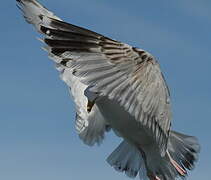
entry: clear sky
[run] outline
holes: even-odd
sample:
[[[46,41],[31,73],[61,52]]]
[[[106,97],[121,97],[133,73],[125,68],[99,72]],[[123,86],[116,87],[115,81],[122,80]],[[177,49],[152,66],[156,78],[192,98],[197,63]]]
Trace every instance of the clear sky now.
[[[89,147],[83,144],[79,139],[74,128],[74,107],[64,83],[60,80],[52,62],[47,58],[47,54],[40,48],[42,44],[35,39],[39,36],[32,27],[26,24],[15,5],[15,0],[2,0],[0,14],[1,20],[0,29],[1,33],[0,56],[0,180],[80,180],[84,179],[97,180],[124,180],[129,179],[124,175],[115,171],[106,163],[105,159],[121,141],[110,132],[103,143],[100,147]],[[63,19],[71,23],[85,27],[110,37],[150,51],[159,61],[171,91],[173,111],[173,129],[198,137],[202,146],[199,162],[196,168],[190,175],[189,180],[210,179],[211,163],[211,83],[211,0],[177,0],[173,1],[165,0],[89,0],[42,0],[41,2]]]

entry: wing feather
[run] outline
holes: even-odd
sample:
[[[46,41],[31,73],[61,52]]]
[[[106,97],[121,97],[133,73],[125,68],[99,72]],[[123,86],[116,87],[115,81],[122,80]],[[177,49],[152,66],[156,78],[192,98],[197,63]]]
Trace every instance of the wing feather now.
[[[68,58],[70,54],[66,52],[62,54],[59,53],[64,51],[67,47],[70,49],[74,49],[78,48],[82,49],[87,46],[98,47],[92,42],[94,38],[89,35],[83,35],[79,33],[71,33],[64,31],[55,29],[49,26],[47,24],[51,23],[51,18],[60,20],[60,19],[41,5],[35,0],[17,0],[20,6],[18,6],[22,11],[25,18],[27,22],[34,25],[37,30],[41,33],[46,34],[46,39],[40,40],[48,45],[44,49],[49,53],[49,57],[54,60],[60,73],[61,78],[68,86],[74,102],[76,106],[76,111],[75,126],[81,140],[86,144],[91,146],[95,144],[101,144],[104,138],[105,131],[109,130],[107,125],[104,118],[96,105],[94,105],[90,113],[87,112],[87,107],[88,99],[84,94],[88,87],[88,86],[81,82],[79,78],[73,75],[73,69],[67,66],[70,59]],[[88,63],[81,61],[81,66],[93,64],[94,65],[98,63],[100,59],[92,58],[87,59]],[[73,59],[75,59],[79,56],[75,55]],[[84,41],[85,38],[88,41]],[[46,25],[48,27],[42,26]]]
[[[170,130],[171,119],[170,102],[170,94],[164,78],[161,71],[158,63],[153,56],[144,50],[135,48],[123,43],[116,41],[94,32],[62,21],[51,13],[43,13],[45,10],[39,10],[35,8],[31,11],[36,18],[29,18],[33,16],[24,8],[26,4],[22,3],[24,15],[29,23],[34,24],[38,31],[45,35],[44,41],[48,46],[49,55],[54,58],[59,57],[60,61],[56,62],[67,68],[73,69],[74,75],[80,77],[80,81],[89,86],[91,91],[97,92],[101,95],[106,96],[111,99],[117,100],[136,120],[151,131],[152,134],[160,148],[162,153],[165,153]],[[19,0],[19,2],[25,2],[30,0]],[[34,0],[29,1],[34,3]]]

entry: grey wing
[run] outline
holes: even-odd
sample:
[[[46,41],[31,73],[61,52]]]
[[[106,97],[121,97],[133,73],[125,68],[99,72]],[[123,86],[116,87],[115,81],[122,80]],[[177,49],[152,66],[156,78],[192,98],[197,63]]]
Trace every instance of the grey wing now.
[[[76,113],[75,126],[81,140],[86,144],[91,146],[95,144],[101,144],[104,138],[105,131],[109,130],[107,125],[104,118],[96,105],[94,105],[90,113],[87,112],[87,107],[88,99],[84,93],[88,87],[88,86],[81,82],[78,77],[74,76],[72,68],[66,67],[59,63],[61,61],[66,57],[65,54],[62,56],[57,56],[51,53],[50,52],[49,57],[54,60],[57,65],[57,69],[60,73],[61,78],[68,86],[73,99],[76,106]],[[34,25],[36,29],[40,32],[40,28],[43,20],[48,20],[43,17],[45,16],[60,20],[60,18],[56,17],[53,13],[49,11],[36,1],[34,0],[19,0],[20,5],[26,19],[28,23],[30,23]]]
[[[94,32],[63,22],[58,19],[41,14],[40,18],[39,31],[45,35],[44,41],[47,45],[46,48],[50,55],[60,58],[59,64],[67,68],[74,68],[74,75],[80,77],[82,82],[91,87],[91,90],[109,98],[117,100],[131,115],[151,132],[156,142],[160,148],[162,154],[165,153],[170,130],[171,114],[170,107],[169,92],[158,63],[156,61],[149,53],[143,50],[135,48],[123,43],[111,39]]]

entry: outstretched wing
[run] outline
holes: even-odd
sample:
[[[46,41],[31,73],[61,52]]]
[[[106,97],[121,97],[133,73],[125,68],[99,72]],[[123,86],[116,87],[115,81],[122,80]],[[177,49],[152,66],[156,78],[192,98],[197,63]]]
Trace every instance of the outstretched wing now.
[[[159,65],[152,55],[145,51],[111,39],[99,34],[74,25],[63,22],[56,18],[40,13],[39,18],[38,31],[45,34],[44,41],[47,45],[46,49],[52,57],[60,57],[59,64],[67,68],[73,68],[74,75],[80,77],[82,82],[91,87],[90,91],[97,92],[102,96],[107,96],[108,98],[116,100],[139,122],[149,130],[155,139],[161,150],[161,154],[165,153],[167,142],[169,135],[171,117],[169,92],[161,71]]]
[[[76,106],[76,117],[75,126],[81,140],[86,144],[91,146],[95,144],[100,144],[104,138],[104,133],[108,130],[108,126],[105,122],[105,120],[98,108],[97,105],[94,105],[90,113],[87,112],[87,108],[88,98],[84,94],[88,86],[81,82],[79,78],[73,75],[73,68],[68,68],[59,63],[65,56],[60,57],[50,53],[48,56],[56,62],[57,68],[60,72],[61,79],[68,85],[71,94],[74,102]],[[45,8],[35,0],[16,0],[21,4],[20,8],[23,12],[23,14],[27,22],[34,25],[36,29],[40,32],[40,27],[43,20],[42,16],[47,16],[59,20],[61,19],[59,18]]]

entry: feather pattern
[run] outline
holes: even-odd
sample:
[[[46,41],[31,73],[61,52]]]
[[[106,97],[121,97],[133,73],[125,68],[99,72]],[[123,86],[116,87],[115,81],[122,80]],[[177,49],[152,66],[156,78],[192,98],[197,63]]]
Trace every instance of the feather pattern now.
[[[108,130],[108,126],[105,122],[104,118],[101,114],[97,106],[98,105],[94,105],[90,113],[87,112],[88,97],[85,96],[84,93],[88,88],[88,86],[81,82],[79,78],[73,75],[73,69],[67,67],[68,63],[71,59],[69,58],[70,54],[68,51],[63,51],[67,46],[71,49],[84,48],[87,46],[97,47],[92,41],[91,37],[91,33],[87,36],[82,35],[79,33],[71,33],[64,31],[57,31],[57,29],[53,29],[50,25],[52,19],[56,19],[61,21],[61,19],[45,8],[35,0],[17,0],[19,7],[22,11],[25,18],[27,22],[34,25],[38,32],[46,34],[46,39],[38,39],[47,44],[43,49],[49,52],[49,56],[56,64],[57,68],[60,72],[60,76],[63,81],[67,84],[72,95],[74,102],[76,106],[76,111],[75,126],[80,138],[81,138],[84,143],[91,146],[95,144],[100,144],[104,138],[104,133]],[[85,63],[81,62],[84,66],[91,63]],[[76,55],[72,58],[76,59],[79,55]],[[97,60],[96,61],[92,64],[96,64]],[[88,41],[84,41],[85,38]],[[61,54],[59,52],[65,52]]]
[[[44,42],[48,45],[47,50],[52,58],[60,57],[60,62],[56,62],[67,68],[72,68],[74,75],[80,77],[81,81],[87,85],[92,87],[90,90],[97,92],[102,96],[106,96],[117,101],[139,122],[151,131],[155,140],[161,149],[161,154],[165,154],[169,134],[171,121],[170,102],[170,95],[158,63],[152,55],[145,51],[111,39],[97,33],[91,31],[62,21],[54,15],[50,13],[43,13],[44,10],[39,10],[34,14],[38,13],[35,20],[30,17],[26,17],[27,21],[34,24],[38,31],[45,35]],[[28,15],[23,2],[21,5],[25,16]],[[34,2],[33,0],[29,2]]]
[[[88,86],[81,83],[79,78],[72,75],[72,70],[67,68],[64,68],[61,74],[61,79],[71,88],[69,88],[76,106],[76,115],[75,126],[81,140],[86,144],[92,147],[95,143],[96,144],[100,145],[104,139],[104,135],[107,130],[107,125],[104,118],[100,112],[97,106],[98,105],[94,105],[91,112],[87,112],[87,106],[88,100],[87,96],[84,95],[84,93],[88,88]]]
[[[162,151],[165,151],[166,146],[169,133],[171,116],[169,98],[169,92],[159,66],[155,59],[148,53],[142,50],[137,49],[116,41],[111,40],[97,34],[94,41],[92,36],[90,40],[91,41],[84,39],[84,42],[72,41],[70,39],[66,40],[51,39],[51,42],[47,41],[46,43],[52,48],[51,52],[60,56],[66,51],[70,51],[69,62],[70,63],[66,65],[76,70],[75,71],[74,75],[82,77],[85,84],[93,86],[92,90],[98,92],[102,95],[119,101],[121,105],[139,121],[148,127],[153,132],[158,143],[162,149]],[[146,114],[147,118],[142,119],[142,113]],[[77,54],[76,60],[70,53]],[[157,127],[162,132],[156,134]],[[67,30],[67,24],[61,31]],[[91,58],[93,63],[89,63]],[[61,26],[57,27],[61,29]],[[60,29],[56,30],[60,32]],[[87,39],[89,34],[87,33]],[[139,113],[139,111],[143,112]]]
[[[200,149],[200,145],[195,137],[189,136],[176,132],[170,130],[171,123],[170,100],[170,94],[165,80],[158,63],[152,55],[145,51],[111,39],[99,34],[83,28],[64,22],[35,0],[16,0],[27,22],[34,25],[37,31],[43,34],[44,38],[39,40],[47,45],[43,49],[48,52],[49,56],[56,64],[57,70],[60,71],[61,79],[68,85],[74,101],[76,105],[76,129],[83,142],[88,145],[100,144],[104,137],[105,132],[112,128],[117,136],[123,137],[124,141],[117,147],[107,160],[109,164],[119,171],[123,171],[130,177],[136,177],[139,172],[140,179],[155,179],[170,180],[180,177],[184,178],[187,174],[187,170],[192,170],[197,159]]]

